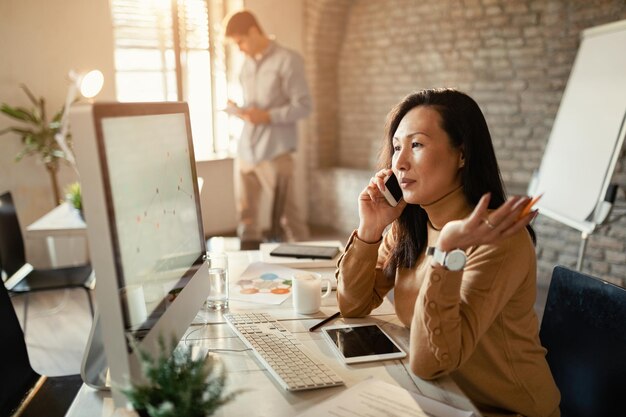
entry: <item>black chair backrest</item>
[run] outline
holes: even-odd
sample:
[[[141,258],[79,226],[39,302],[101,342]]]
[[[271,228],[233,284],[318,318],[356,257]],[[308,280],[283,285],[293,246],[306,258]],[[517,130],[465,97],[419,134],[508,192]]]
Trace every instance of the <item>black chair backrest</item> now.
[[[25,264],[25,254],[24,243],[14,203],[10,191],[0,195],[0,258],[2,261],[1,266],[9,277]]]
[[[0,284],[0,332],[2,336],[0,344],[0,416],[9,416],[12,409],[19,404],[24,395],[32,386],[39,376],[31,367],[28,355],[23,333],[6,288]]]
[[[562,417],[613,416],[624,415],[624,401],[626,397],[626,289],[585,274],[557,266],[553,272],[540,332],[541,342],[549,350],[546,357],[557,385],[561,392],[561,409]]]

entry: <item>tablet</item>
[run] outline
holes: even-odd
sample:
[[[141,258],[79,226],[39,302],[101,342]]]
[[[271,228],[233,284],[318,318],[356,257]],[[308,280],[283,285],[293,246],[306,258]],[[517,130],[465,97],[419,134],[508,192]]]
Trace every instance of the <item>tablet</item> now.
[[[369,324],[345,325],[331,326],[323,328],[323,334],[329,341],[335,352],[344,362],[349,364],[354,363],[366,362],[402,358],[406,357],[406,353],[376,324],[367,323]]]
[[[321,246],[311,245],[289,244],[281,244],[270,252],[271,257],[272,256],[317,259],[333,259],[339,252],[339,248],[335,246]]]

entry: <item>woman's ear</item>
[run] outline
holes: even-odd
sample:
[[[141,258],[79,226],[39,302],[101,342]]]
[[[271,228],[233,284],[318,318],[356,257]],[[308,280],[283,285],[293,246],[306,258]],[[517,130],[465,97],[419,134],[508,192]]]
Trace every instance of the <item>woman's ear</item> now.
[[[459,170],[465,166],[465,158],[464,151],[462,148],[460,151],[458,165]]]

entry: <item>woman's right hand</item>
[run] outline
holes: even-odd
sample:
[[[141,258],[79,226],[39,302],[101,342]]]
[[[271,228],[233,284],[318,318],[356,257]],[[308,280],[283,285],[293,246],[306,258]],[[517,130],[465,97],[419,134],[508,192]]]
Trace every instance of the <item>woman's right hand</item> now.
[[[396,207],[392,207],[386,200],[381,191],[385,189],[384,180],[392,173],[392,169],[384,169],[377,172],[370,180],[369,185],[359,194],[359,213],[360,221],[357,234],[360,240],[371,243],[378,241],[382,236],[384,229],[391,223],[398,218],[407,204],[404,200],[401,200]]]

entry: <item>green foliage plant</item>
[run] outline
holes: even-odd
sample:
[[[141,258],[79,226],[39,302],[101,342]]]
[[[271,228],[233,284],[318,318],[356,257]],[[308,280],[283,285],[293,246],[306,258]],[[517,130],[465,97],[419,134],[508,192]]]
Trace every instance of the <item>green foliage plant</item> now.
[[[63,113],[63,108],[54,114],[52,118],[48,120],[46,109],[46,103],[44,97],[36,98],[26,85],[19,85],[35,108],[30,108],[9,105],[4,102],[0,107],[0,112],[21,123],[19,125],[0,130],[0,135],[11,132],[19,135],[24,146],[14,159],[18,162],[26,156],[38,155],[49,175],[53,190],[55,204],[59,204],[60,198],[57,176],[60,160],[65,159],[65,154],[55,139],[55,135],[60,132]],[[66,140],[71,149],[71,139],[68,134]]]
[[[173,337],[168,350],[164,340],[161,336],[159,340],[159,353],[157,359],[135,346],[139,354],[143,375],[147,383],[138,385],[134,385],[122,391],[136,410],[152,417],[203,417],[212,415],[218,408],[231,401],[240,391],[224,395],[226,379],[225,369],[221,362],[210,356],[193,359],[190,347],[177,347],[177,342]]]
[[[66,195],[66,199],[76,210],[82,211],[83,208],[82,203],[82,199],[81,186],[79,182],[75,182],[68,185],[65,190]]]

